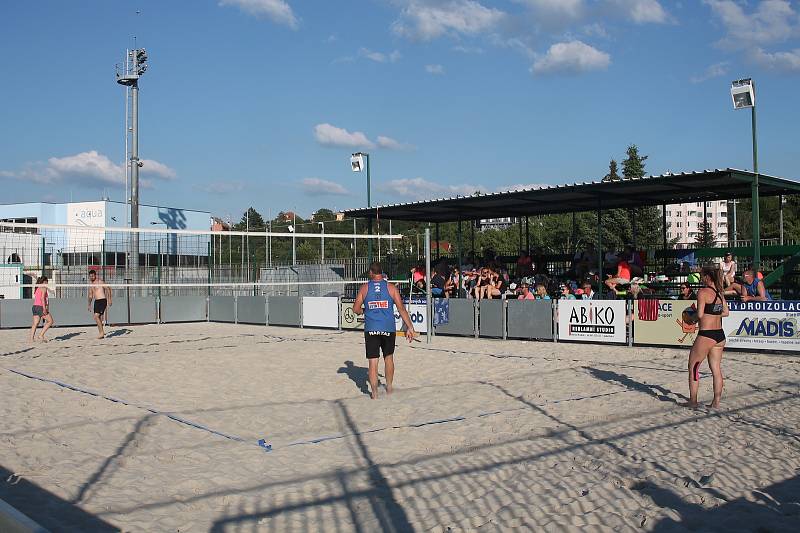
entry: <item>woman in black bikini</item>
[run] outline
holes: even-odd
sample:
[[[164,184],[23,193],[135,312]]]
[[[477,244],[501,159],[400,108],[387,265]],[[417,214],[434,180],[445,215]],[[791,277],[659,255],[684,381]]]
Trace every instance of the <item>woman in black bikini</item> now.
[[[690,398],[687,407],[698,407],[699,367],[703,360],[707,358],[713,377],[714,400],[707,407],[718,408],[723,390],[723,376],[721,368],[721,363],[725,341],[725,336],[722,326],[722,318],[729,315],[728,305],[723,295],[723,283],[721,271],[716,267],[704,267],[701,274],[704,287],[697,292],[697,314],[699,322],[699,331],[690,352],[688,365]]]

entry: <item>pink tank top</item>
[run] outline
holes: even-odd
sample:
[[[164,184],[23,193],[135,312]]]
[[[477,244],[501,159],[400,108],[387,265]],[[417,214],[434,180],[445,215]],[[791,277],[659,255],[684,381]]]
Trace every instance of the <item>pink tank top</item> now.
[[[34,296],[34,305],[43,307],[46,306],[48,299],[48,294],[46,288],[36,288]]]

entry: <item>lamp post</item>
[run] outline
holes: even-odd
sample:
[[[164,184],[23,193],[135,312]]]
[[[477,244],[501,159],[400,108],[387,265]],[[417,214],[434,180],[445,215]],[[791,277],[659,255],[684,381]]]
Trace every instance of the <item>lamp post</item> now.
[[[757,272],[760,267],[761,254],[760,249],[760,217],[759,194],[759,176],[757,150],[756,108],[754,82],[749,78],[732,81],[731,93],[734,109],[740,109],[751,108],[752,145],[753,155],[753,168],[754,176],[751,187],[752,216],[753,270]]]
[[[321,252],[321,264],[324,264],[325,256],[324,252],[325,234],[325,228],[324,221],[318,221],[320,222],[316,222],[321,226],[321,242],[320,246]]]
[[[353,172],[361,172],[366,168],[367,198],[367,207],[371,209],[371,191],[370,168],[370,157],[368,153],[358,152],[351,155],[351,168]],[[368,250],[367,252],[368,258],[368,263],[372,263],[372,241],[370,237],[367,241]],[[368,234],[371,238],[372,232],[372,218],[368,216]]]

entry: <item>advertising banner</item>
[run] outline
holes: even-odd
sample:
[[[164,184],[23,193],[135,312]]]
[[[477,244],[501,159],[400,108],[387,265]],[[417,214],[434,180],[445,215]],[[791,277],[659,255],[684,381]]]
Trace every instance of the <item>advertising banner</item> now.
[[[101,227],[105,226],[105,201],[96,201],[93,202],[67,203],[67,225],[81,227]],[[102,244],[105,237],[103,231],[94,231],[90,232],[68,232],[68,241],[67,246],[78,249],[82,248],[86,251],[98,251],[102,248]]]
[[[332,328],[338,328],[338,297],[303,297],[302,304],[302,321],[304,326]]]
[[[757,350],[783,350],[800,351],[800,328],[798,324],[800,317],[800,301],[768,301],[766,302],[729,302],[730,313],[728,317],[723,318],[723,328],[727,338],[727,347]]]
[[[408,312],[415,330],[419,333],[427,333],[426,325],[427,309],[424,299],[413,299],[410,304],[408,299],[404,299],[405,306]],[[364,316],[354,314],[353,309],[354,299],[350,298],[343,298],[340,307],[342,329],[364,329]],[[399,313],[396,308],[394,313],[396,329],[398,331],[403,331],[403,324]]]
[[[612,343],[627,343],[626,318],[626,302],[612,300],[608,301],[598,300],[558,300],[558,340]]]
[[[684,317],[688,318],[695,311],[696,305],[694,301],[682,300],[637,300],[634,312],[633,331],[634,343],[679,346],[692,346],[698,330],[698,324],[684,321]]]

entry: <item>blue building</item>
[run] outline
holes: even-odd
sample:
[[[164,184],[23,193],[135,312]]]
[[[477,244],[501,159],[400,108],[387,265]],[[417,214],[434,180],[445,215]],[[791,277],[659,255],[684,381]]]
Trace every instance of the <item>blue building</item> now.
[[[55,226],[51,228],[16,228],[0,232],[0,263],[21,262],[28,268],[88,265],[119,267],[127,265],[127,256],[133,234],[124,230],[127,226],[127,204],[108,200],[90,202],[54,203],[41,202],[0,205],[0,222],[30,223]],[[208,265],[210,235],[173,233],[166,230],[210,231],[211,217],[208,212],[168,207],[140,205],[139,226],[145,231],[139,235],[139,266],[155,265],[159,262],[165,265],[183,264]],[[119,232],[109,228],[120,228]]]

